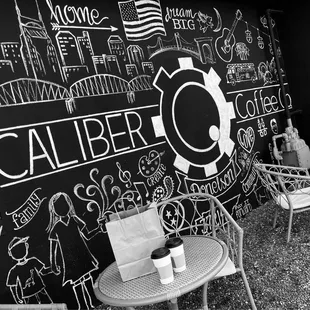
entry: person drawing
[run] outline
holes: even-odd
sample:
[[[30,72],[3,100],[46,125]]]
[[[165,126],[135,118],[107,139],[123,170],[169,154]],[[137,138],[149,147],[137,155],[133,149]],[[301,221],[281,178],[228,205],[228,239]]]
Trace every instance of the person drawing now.
[[[29,245],[27,241],[29,237],[19,238],[21,237],[14,237],[8,245],[8,253],[17,263],[8,272],[6,284],[10,289],[15,302],[15,303],[20,304],[39,303],[37,304],[46,303],[53,303],[53,302],[46,290],[42,277],[44,275],[51,273],[51,268],[44,265],[40,260],[35,257],[27,258],[28,254]]]
[[[48,203],[50,219],[47,231],[49,233],[50,247],[50,260],[52,272],[58,276],[62,271],[62,285],[71,284],[78,304],[78,309],[88,309],[93,308],[92,301],[90,293],[93,289],[93,280],[90,273],[98,268],[98,262],[89,249],[85,240],[89,240],[100,232],[102,232],[102,224],[98,224],[96,229],[89,231],[84,221],[76,215],[74,206],[69,196],[66,193],[60,192],[52,196]],[[58,266],[56,257],[58,252],[61,256],[61,260],[62,266]]]

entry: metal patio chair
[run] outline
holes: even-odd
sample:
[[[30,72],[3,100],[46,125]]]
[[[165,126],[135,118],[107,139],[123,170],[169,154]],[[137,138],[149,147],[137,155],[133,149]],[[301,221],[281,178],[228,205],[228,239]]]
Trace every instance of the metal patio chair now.
[[[287,238],[288,243],[290,240],[293,216],[296,213],[302,212],[310,210],[310,176],[307,168],[286,166],[270,164],[258,163],[254,165],[254,166],[261,181],[263,186],[264,186],[274,202],[284,210],[289,212],[289,216]],[[275,228],[278,215],[279,208],[276,208],[273,224],[273,228]]]
[[[227,245],[229,253],[229,258],[221,271],[216,275],[214,279],[231,275],[231,274],[240,273],[244,283],[245,287],[252,309],[257,309],[250,288],[243,266],[243,229],[239,226],[217,198],[208,194],[198,193],[193,193],[177,196],[160,202],[156,204],[167,237],[187,235],[208,235],[222,240]],[[208,282],[203,285],[203,309],[207,310],[207,294]]]

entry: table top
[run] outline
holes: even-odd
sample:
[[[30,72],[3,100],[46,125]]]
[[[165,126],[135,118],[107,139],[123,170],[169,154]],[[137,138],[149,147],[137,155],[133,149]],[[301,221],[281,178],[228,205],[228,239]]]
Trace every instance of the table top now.
[[[173,299],[178,297],[197,288],[213,278],[222,268],[226,263],[228,256],[228,251],[225,243],[220,240],[207,236],[195,236],[182,236],[187,267],[185,271],[178,273],[174,273],[174,282],[167,284],[161,284],[158,273],[149,274],[138,278],[123,282],[115,262],[108,266],[99,276],[94,285],[94,291],[97,298],[102,302],[106,304],[119,307],[148,305]]]

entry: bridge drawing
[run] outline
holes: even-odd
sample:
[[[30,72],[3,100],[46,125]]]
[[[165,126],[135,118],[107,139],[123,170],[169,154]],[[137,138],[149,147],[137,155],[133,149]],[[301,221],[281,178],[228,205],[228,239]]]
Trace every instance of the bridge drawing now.
[[[96,75],[90,76],[77,81],[70,86],[69,90],[65,87],[52,82],[29,78],[23,78],[7,82],[0,85],[0,106],[6,106],[20,104],[42,102],[46,101],[65,100],[68,111],[72,113],[75,107],[74,99],[78,98],[123,93],[127,94],[128,101],[132,103],[135,99],[134,92],[141,91],[150,90],[153,88],[151,78],[149,75],[140,75],[128,81],[117,76],[108,74],[98,74]]]
[[[69,91],[64,87],[60,85],[42,80],[33,79],[29,78],[24,78],[11,81],[5,83],[0,85],[0,106],[4,106],[16,104],[31,103],[46,101],[63,99],[67,99],[71,97]]]
[[[157,43],[153,46],[149,46],[147,47],[149,55],[149,59],[161,53],[169,51],[180,51],[188,54],[198,59],[204,64],[209,63],[214,64],[216,61],[213,45],[212,40],[213,42],[213,37],[208,37],[194,38],[194,42],[190,43],[183,39],[179,33],[175,33],[173,37],[169,40],[164,40],[160,37],[157,38]]]

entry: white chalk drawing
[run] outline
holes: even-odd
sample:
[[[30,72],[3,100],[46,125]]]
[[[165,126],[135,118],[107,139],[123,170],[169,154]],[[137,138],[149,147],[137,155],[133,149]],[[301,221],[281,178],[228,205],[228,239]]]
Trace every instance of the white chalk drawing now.
[[[243,19],[240,20],[246,24],[246,32],[245,30],[246,39],[248,43],[252,43],[253,39],[251,31],[249,30],[249,26],[255,30],[256,30],[257,34],[257,44],[260,49],[264,49],[265,46],[264,39],[261,35],[265,36],[269,41],[268,45],[270,54],[272,55],[274,54],[271,42],[271,37],[268,32],[263,31],[257,27],[253,26]],[[280,58],[281,56],[281,50],[279,45],[278,45],[277,49],[277,53]],[[275,37],[275,44],[279,44],[279,40]],[[273,19],[272,20],[272,25],[274,28],[275,24],[275,23]],[[268,26],[266,27],[266,24],[262,22],[263,26],[266,28],[268,28]],[[261,21],[264,20],[266,21],[265,17],[262,19],[261,17]]]
[[[274,118],[273,117],[270,121],[270,127],[273,133],[274,135],[275,133],[275,135],[279,133],[278,124],[276,119]]]
[[[264,15],[260,17],[260,21],[263,26],[263,27],[268,29],[269,28],[267,19],[268,18]],[[275,24],[274,18],[273,20],[272,18],[270,19],[272,28],[274,28]]]
[[[161,35],[165,36],[166,32],[164,27],[160,2],[159,0],[131,0],[127,1],[122,1],[118,2],[125,33],[128,41],[132,41],[145,40],[155,35]]]
[[[241,177],[243,178],[246,173],[250,168],[251,161],[251,157],[252,153],[249,153],[247,149],[245,152],[244,148],[240,148],[239,146],[238,151],[238,162],[241,168]]]
[[[148,199],[150,195],[149,191],[144,182],[138,181],[137,182],[133,182],[133,184],[136,190],[139,194],[140,198],[138,199],[141,200],[141,204],[144,205],[150,203],[150,200]]]
[[[234,32],[237,25],[238,21],[242,19],[242,14],[240,10],[237,10],[236,13],[235,19],[230,29],[226,28],[224,28],[223,27],[221,36],[218,37],[215,42],[215,48],[218,55],[222,60],[226,62],[230,62],[232,60],[233,54],[233,48],[235,44],[235,41]]]
[[[170,21],[172,21],[174,30],[194,30],[196,29],[195,22],[195,18],[198,14],[197,12],[193,12],[193,10],[191,9],[177,8],[172,8],[166,7],[166,12],[164,20],[168,23]],[[212,18],[210,17],[210,18],[212,22]],[[199,23],[199,18],[197,20]],[[206,17],[204,14],[202,15]],[[201,11],[200,14],[202,14]]]
[[[250,51],[248,47],[247,47],[245,43],[241,42],[237,42],[236,45],[235,50],[237,58],[239,56],[241,61],[247,60],[249,55],[250,55],[249,51]]]
[[[20,30],[21,31],[20,38],[21,45],[20,49],[23,62],[27,75],[36,79],[41,79],[48,75],[51,78],[59,79],[59,77],[63,78],[56,51],[51,39],[49,36],[44,23],[37,0],[35,0],[38,13],[38,19],[34,19],[23,15],[20,10],[16,0],[15,0],[15,4]],[[45,43],[36,44],[37,40]]]
[[[58,4],[54,7],[50,0],[45,0],[51,12],[51,18],[61,24],[55,36],[56,45],[54,46],[43,22],[39,6],[36,0],[38,18],[36,19],[26,17],[21,13],[16,0],[14,1],[21,33],[19,42],[0,42],[4,59],[0,59],[0,68],[7,73],[0,78],[0,107],[21,104],[34,103],[48,101],[64,100],[65,106],[71,115],[76,109],[75,97],[83,97],[107,94],[122,93],[126,94],[129,103],[133,103],[135,99],[135,91],[152,90],[151,77],[155,72],[153,62],[145,60],[142,48],[137,45],[131,45],[127,48],[121,38],[117,35],[110,35],[107,42],[111,54],[95,54],[89,33],[80,24],[85,23],[90,25],[91,29],[102,22],[108,17],[101,17],[96,9],[91,10],[86,7],[65,6],[61,8]],[[80,36],[70,31],[74,23],[79,23],[78,28],[82,28]],[[124,80],[120,77],[127,74]],[[47,75],[50,80],[46,80]],[[57,48],[60,56],[58,57]]]
[[[281,88],[280,84],[274,84],[272,85],[259,87],[248,89],[242,89],[234,91],[227,92],[228,95],[235,95],[233,100],[236,113],[236,117],[238,118],[237,123],[242,123],[265,116],[270,115],[281,112],[285,110]],[[292,99],[288,92],[286,94],[287,100],[289,108],[292,108]],[[283,87],[287,87],[288,83],[285,82]],[[270,89],[274,88],[271,95],[270,93]]]
[[[42,189],[40,188],[36,188],[30,195],[24,203],[17,209],[11,212],[6,212],[6,215],[11,216],[12,220],[15,225],[14,230],[18,230],[22,228],[31,222],[31,221],[35,216],[39,210],[42,203],[46,198],[47,197],[45,197],[41,199],[37,192]]]
[[[82,26],[70,26],[60,25],[57,23],[51,23],[52,27],[52,30],[57,31],[61,29],[79,29],[96,30],[108,30],[112,32],[116,31],[119,29],[113,26],[105,27],[100,27]]]
[[[278,71],[277,70],[275,61],[274,56],[270,62],[267,62],[269,61],[259,63],[258,68],[258,74],[260,79],[263,79],[264,85],[268,85],[279,81]],[[280,68],[281,72],[280,74],[283,76],[284,76],[284,72],[282,68]]]
[[[233,154],[230,158],[228,163],[222,171],[217,174],[207,178],[203,179],[191,178],[187,175],[177,171],[175,172],[179,183],[177,187],[177,192],[181,194],[193,193],[198,192],[206,193],[214,196],[219,197],[224,194],[232,188],[236,182],[238,177],[241,172],[240,168],[237,161],[237,154],[235,149]]]
[[[89,97],[94,96],[99,96],[109,94],[132,93],[130,92],[150,90],[153,88],[151,83],[152,79],[149,75],[141,75],[134,78],[129,81],[129,82],[117,76],[108,74],[97,74],[99,75],[90,76],[82,79],[74,83],[70,87],[70,92],[73,98]]]
[[[118,186],[114,185],[114,178],[110,175],[99,176],[99,169],[95,168],[90,171],[89,177],[90,175],[91,184],[86,186],[80,183],[74,187],[74,193],[80,200],[87,203],[86,207],[88,212],[94,212],[97,216],[97,222],[104,224],[101,228],[102,232],[106,232],[105,224],[109,219],[110,214],[123,210],[128,210],[139,206],[144,205],[148,202],[149,193],[143,182],[133,182],[135,189],[127,189],[124,191]]]
[[[243,82],[252,81],[250,82],[254,83],[258,80],[258,76],[257,74],[253,63],[235,63],[231,64],[228,64],[227,67],[226,79],[228,83],[235,87],[236,83]]]
[[[161,53],[171,51],[180,51],[189,54],[194,57],[201,61],[203,64],[208,63],[214,64],[216,62],[215,55],[212,42],[213,38],[212,37],[208,37],[194,38],[194,42],[190,43],[185,40],[179,33],[175,33],[172,39],[168,40],[164,40],[160,37],[157,38],[157,43],[153,46],[149,46],[147,47],[150,59],[155,56]]]
[[[6,284],[9,288],[16,304],[33,304],[54,303],[45,288],[46,286],[42,276],[52,272],[50,266],[46,267],[43,262],[36,257],[28,257],[29,249],[29,244],[28,242],[29,236],[25,237],[19,237],[15,236],[10,242],[8,246],[8,254],[16,263],[9,271],[7,275]]]
[[[232,214],[233,212],[238,220],[239,219],[243,217],[251,211],[252,211],[253,208],[248,198],[246,199],[240,203],[234,206],[232,210]]]
[[[162,164],[161,163],[161,158],[164,154],[164,152],[159,153],[159,152],[155,150],[151,150],[148,154],[149,155],[144,155],[139,159],[138,166],[139,170],[138,174],[140,174],[147,178],[153,176],[160,168]],[[163,169],[166,170],[165,166]]]
[[[200,11],[199,11],[197,15],[197,20],[200,26],[199,30],[200,29],[204,34],[210,27],[212,29],[214,25],[212,22],[212,17],[207,14],[205,14]]]
[[[91,272],[98,269],[98,262],[89,249],[86,242],[102,231],[102,223],[98,222],[97,228],[89,231],[84,221],[77,215],[72,201],[68,194],[62,192],[58,192],[51,197],[48,204],[50,217],[49,224],[47,228],[48,236],[50,243],[50,261],[52,272],[56,275],[62,274],[62,286],[69,284],[71,285],[78,305],[77,309],[89,309],[94,308],[91,295],[93,284],[93,280]],[[61,255],[61,266],[58,265],[59,261],[56,259],[57,255]]]
[[[171,75],[167,73],[163,67],[160,68],[154,80],[153,84],[161,93],[160,105],[161,117],[163,129],[158,131],[158,127],[153,129],[164,134],[169,144],[176,155],[174,166],[187,174],[191,165],[203,169],[205,175],[208,176],[217,173],[217,162],[225,153],[229,156],[233,153],[234,143],[230,137],[230,121],[235,118],[235,114],[232,102],[227,102],[219,84],[221,80],[214,69],[212,67],[207,74],[199,69],[195,69],[191,58],[179,58],[179,62],[180,68],[174,71]],[[209,132],[209,138],[206,143],[206,137],[204,137],[203,147],[192,142],[188,143],[180,131],[183,125],[178,123],[175,114],[175,109],[174,107],[176,100],[182,100],[182,95],[184,88],[193,86],[198,87],[205,91],[208,98],[212,97],[212,101],[206,99],[206,104],[215,104],[217,109],[219,120],[219,124],[210,125],[210,122],[206,121],[208,127],[204,132]],[[194,75],[197,81],[192,80]]]
[[[217,24],[216,28],[212,30],[214,31],[212,32],[219,32],[222,28],[222,20],[221,16],[216,8],[213,8],[216,13],[217,21],[218,21]]]
[[[78,74],[76,72],[84,70],[83,75],[89,75],[89,69],[86,63],[85,58],[91,59],[94,54],[88,31],[83,31],[83,37],[77,37],[69,31],[59,31],[55,37],[61,58],[63,74],[66,82],[70,82],[71,78],[69,76]]]
[[[252,34],[248,27],[248,23],[245,21],[247,30],[245,32],[246,37],[246,41],[251,44],[253,41]]]
[[[267,127],[266,126],[263,118],[258,118],[257,121],[258,128],[258,132],[261,138],[262,137],[263,137],[267,135],[268,131]]]
[[[128,59],[129,59],[130,64],[133,64],[137,66],[137,68],[141,68],[142,66],[142,62],[144,62],[144,54],[142,48],[137,45],[129,45],[127,48]]]
[[[249,153],[251,153],[255,142],[255,133],[252,127],[248,127],[247,129],[241,128],[240,127],[237,133],[237,139],[240,145],[243,149]]]
[[[153,113],[158,110],[158,104],[149,106],[135,107],[130,109],[90,114],[83,116],[70,117],[58,120],[22,125],[15,128],[8,128],[0,129],[0,139],[10,139],[12,145],[19,142],[20,129],[24,129],[27,137],[25,143],[29,146],[25,150],[29,160],[21,170],[16,174],[9,173],[15,165],[15,161],[2,162],[2,169],[0,169],[0,174],[2,177],[2,182],[0,188],[11,186],[66,171],[123,155],[144,150],[158,146],[167,143],[164,141],[159,141],[152,137],[145,139],[145,130],[153,124],[145,125],[143,122],[148,122],[148,117],[143,117],[143,115],[148,115],[149,111]],[[59,151],[65,152],[66,148],[66,139],[70,139],[70,145],[74,145],[76,150],[70,159],[64,161],[59,156]],[[59,140],[54,138],[53,133],[58,131],[59,125],[75,135],[66,135]],[[89,127],[97,128],[95,134],[90,131]],[[111,123],[117,121],[120,126],[111,126]],[[98,150],[96,141],[102,141]],[[43,169],[41,165],[42,161],[46,162]],[[115,137],[122,136],[121,142]],[[57,143],[61,140],[61,144]],[[85,139],[81,138],[83,135]]]
[[[152,202],[157,202],[168,199],[172,196],[174,189],[174,182],[171,176],[165,176],[163,180],[163,186],[159,186],[154,189],[152,196]]]
[[[39,80],[41,79],[24,78],[19,79],[7,82],[0,85],[0,106],[5,106],[21,104],[30,103],[34,103],[55,100],[65,100],[70,98],[71,96],[68,90],[62,86],[49,81]]]
[[[127,60],[127,56],[126,47],[124,42],[120,36],[116,35],[110,35],[107,41],[109,49],[111,55],[115,55],[120,58],[120,60],[124,61],[125,63]]]
[[[245,195],[245,196],[249,196],[256,188],[258,183],[258,177],[257,172],[254,167],[254,164],[259,163],[259,161],[258,156],[259,152],[256,152],[251,154],[247,154],[243,153],[242,157],[242,151],[239,155],[241,155],[239,158],[239,163],[243,163],[242,162],[244,156],[246,159],[245,165],[242,168],[243,170],[241,175],[242,179],[240,182],[242,190]]]
[[[172,21],[174,31],[175,30],[197,30],[196,23],[198,21],[198,29],[205,33],[206,33],[208,29],[213,29],[214,24],[212,16],[209,15],[200,11],[195,12],[191,9],[177,8],[172,8],[166,7],[166,12],[164,20],[168,23],[168,22]],[[216,14],[217,20],[217,27],[212,31],[217,32],[222,28],[222,22],[221,17],[217,9],[213,8]]]
[[[82,8],[83,7],[78,7],[65,5],[62,9],[58,4],[54,7],[51,0],[46,0],[47,5],[50,10],[51,16],[56,22],[51,22],[52,30],[69,29],[81,29],[106,30],[115,31],[119,29],[111,25],[103,27],[99,26],[104,20],[108,20],[110,18],[105,16],[101,18],[99,11],[96,9],[90,9],[86,6]],[[89,26],[84,25],[86,22]]]
[[[264,49],[264,43],[263,39],[260,35],[260,31],[257,27],[257,34],[258,34],[257,38],[257,42],[258,46],[260,49]]]
[[[12,72],[18,75],[22,73],[25,71],[20,68],[25,66],[22,63],[22,58],[21,49],[20,51],[21,44],[18,42],[1,42],[0,45],[4,60],[9,62],[11,62],[6,65],[10,66],[12,70]]]
[[[119,171],[118,175],[121,182],[122,182],[127,186],[125,187],[130,188],[132,186],[131,177],[131,173],[127,170],[122,170],[121,164],[118,162],[116,162],[116,165]]]

